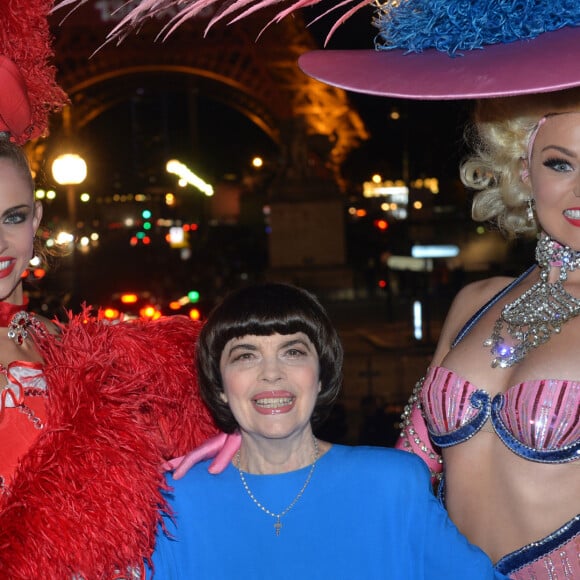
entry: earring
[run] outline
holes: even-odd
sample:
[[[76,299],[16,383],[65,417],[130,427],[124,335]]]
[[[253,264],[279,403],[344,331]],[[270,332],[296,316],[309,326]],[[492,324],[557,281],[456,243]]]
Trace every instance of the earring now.
[[[534,210],[534,199],[530,197],[527,201],[527,220],[530,224],[534,222],[535,221]]]

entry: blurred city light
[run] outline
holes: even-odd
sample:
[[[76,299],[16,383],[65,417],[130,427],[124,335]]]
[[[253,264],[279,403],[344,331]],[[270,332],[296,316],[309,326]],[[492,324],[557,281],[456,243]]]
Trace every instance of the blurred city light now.
[[[414,245],[411,250],[411,255],[415,258],[437,258],[456,257],[459,253],[459,247],[455,245]]]
[[[200,297],[200,295],[198,291],[193,290],[189,292],[188,293],[188,298],[191,303],[195,303],[199,301]]]
[[[177,160],[171,160],[167,162],[166,167],[167,172],[177,175],[182,180],[188,184],[192,185],[198,189],[207,196],[212,196],[214,192],[213,186],[207,183],[194,173],[184,164]]]
[[[120,300],[123,304],[133,304],[137,302],[138,301],[138,297],[136,294],[132,293],[128,293],[121,295]]]
[[[51,166],[52,174],[57,183],[66,187],[67,195],[68,217],[72,228],[76,228],[76,209],[77,201],[74,187],[84,181],[87,176],[87,165],[84,159],[79,155],[75,153],[66,153],[58,156],[54,159]]]
[[[414,301],[413,306],[413,332],[415,340],[422,340],[423,336],[423,327],[422,304],[420,301]]]
[[[74,240],[74,235],[68,232],[62,231],[57,234],[55,241],[58,245],[66,245],[72,243]]]
[[[61,185],[77,185],[83,182],[87,176],[87,166],[85,161],[80,155],[71,153],[59,155],[53,162],[52,167],[52,174],[56,181]]]

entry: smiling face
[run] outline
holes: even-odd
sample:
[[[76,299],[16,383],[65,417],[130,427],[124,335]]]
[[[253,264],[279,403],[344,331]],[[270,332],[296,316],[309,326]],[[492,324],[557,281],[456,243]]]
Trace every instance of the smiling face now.
[[[260,336],[252,335],[232,339],[225,345],[220,360],[220,369],[224,391],[222,397],[229,405],[240,427],[242,434],[254,438],[279,439],[299,437],[311,433],[310,421],[321,385],[319,378],[319,359],[315,347],[305,333],[300,332],[296,334]]]
[[[17,167],[14,161],[8,158],[0,158],[0,300],[16,303],[22,303],[23,297],[21,281],[21,275],[26,268],[32,256],[34,235],[40,223],[42,212],[42,207],[39,202],[34,202],[30,179],[23,174],[22,168]]]
[[[556,240],[576,250],[580,250],[580,112],[570,112],[548,116],[538,132],[534,142],[529,173],[529,179],[536,205],[536,214],[543,230]]]

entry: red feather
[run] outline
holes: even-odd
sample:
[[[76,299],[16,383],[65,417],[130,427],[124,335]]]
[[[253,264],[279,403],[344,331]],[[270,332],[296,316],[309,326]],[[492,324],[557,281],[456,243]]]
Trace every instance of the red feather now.
[[[53,0],[1,0],[0,5],[0,54],[6,56],[16,64],[24,79],[32,111],[31,125],[24,134],[13,136],[16,142],[21,145],[28,140],[47,134],[49,114],[53,111],[59,110],[68,100],[65,93],[56,83],[56,68],[49,63],[53,53],[51,43],[52,39],[47,19],[53,4]]]
[[[44,431],[19,466],[9,494],[0,506],[0,577],[21,580],[34,578],[63,579],[78,575],[85,580],[112,578],[117,571],[139,566],[152,552],[160,507],[167,507],[159,489],[165,484],[160,467],[162,460],[184,453],[218,432],[198,394],[193,355],[200,326],[185,317],[164,318],[152,323],[130,322],[109,326],[86,312],[62,327],[62,335],[57,338],[50,336],[38,339],[38,345],[45,359],[47,383],[49,387],[48,414]]]

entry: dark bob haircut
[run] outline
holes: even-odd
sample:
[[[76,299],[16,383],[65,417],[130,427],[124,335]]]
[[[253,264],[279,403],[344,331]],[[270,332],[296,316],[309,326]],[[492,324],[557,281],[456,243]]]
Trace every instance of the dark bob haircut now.
[[[201,395],[208,406],[219,428],[226,433],[231,433],[239,427],[229,407],[220,397],[223,387],[220,366],[221,355],[229,340],[249,335],[266,336],[274,334],[292,334],[300,332],[306,334],[315,347],[318,355],[321,387],[311,420],[314,425],[323,420],[330,410],[340,391],[342,383],[343,348],[337,333],[326,312],[315,296],[304,290],[290,285],[275,283],[264,283],[245,287],[230,294],[212,311],[200,334],[196,351],[196,357]]]

